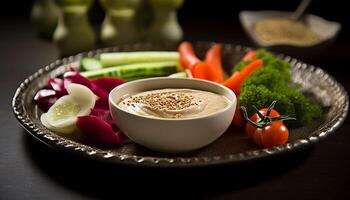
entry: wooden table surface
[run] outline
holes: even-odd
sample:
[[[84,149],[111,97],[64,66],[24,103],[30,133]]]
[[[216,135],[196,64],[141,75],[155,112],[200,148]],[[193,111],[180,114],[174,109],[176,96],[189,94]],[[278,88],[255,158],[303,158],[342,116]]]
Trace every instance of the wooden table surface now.
[[[0,199],[72,199],[117,198],[121,195],[130,197],[139,196],[164,199],[175,198],[241,199],[350,199],[349,189],[350,167],[350,132],[350,122],[348,117],[342,127],[329,137],[309,149],[296,153],[247,164],[194,169],[170,170],[131,168],[101,163],[65,154],[51,149],[32,138],[19,124],[12,113],[11,102],[15,90],[21,81],[41,67],[55,60],[59,55],[54,45],[37,37],[35,31],[25,19],[8,19],[0,22],[1,26],[0,36],[1,40],[0,47],[0,98]],[[348,56],[349,52],[350,38],[342,35],[337,41],[323,53],[311,56],[306,56],[305,61],[327,70],[349,91],[350,85]],[[250,45],[239,26],[231,25],[221,21],[206,21],[206,23],[187,21],[183,23],[186,39],[195,40],[212,40],[222,42],[229,42]],[[211,32],[208,27],[216,27]]]

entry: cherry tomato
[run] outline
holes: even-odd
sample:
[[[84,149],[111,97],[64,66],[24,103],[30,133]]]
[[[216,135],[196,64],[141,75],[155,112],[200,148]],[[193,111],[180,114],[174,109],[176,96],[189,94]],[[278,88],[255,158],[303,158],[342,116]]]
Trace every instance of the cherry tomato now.
[[[249,138],[250,138],[259,146],[264,148],[268,148],[279,145],[285,144],[288,140],[289,132],[287,128],[284,124],[283,121],[277,121],[273,122],[269,122],[265,125],[263,127],[259,128],[253,125],[252,123],[248,122],[246,125],[246,132]],[[256,112],[250,119],[253,122],[258,123],[262,120]],[[272,109],[269,116],[266,117],[275,118],[280,116],[280,115],[276,110]],[[269,109],[265,108],[258,111],[265,116],[267,115],[268,110]]]

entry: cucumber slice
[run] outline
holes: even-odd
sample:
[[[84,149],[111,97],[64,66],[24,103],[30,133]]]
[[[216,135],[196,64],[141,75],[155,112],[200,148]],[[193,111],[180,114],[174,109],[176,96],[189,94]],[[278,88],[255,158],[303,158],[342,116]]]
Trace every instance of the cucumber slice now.
[[[138,52],[119,52],[107,53],[103,53],[100,55],[100,59],[101,63],[104,68],[109,67],[121,65],[123,65],[135,63],[158,62],[168,61],[172,61],[176,62],[179,61],[179,53],[175,51],[140,51]]]
[[[68,93],[74,100],[75,101],[82,105],[85,105],[89,107],[94,107],[95,101],[97,100],[97,96],[87,87],[83,85],[79,84],[72,83],[67,86],[67,91]]]
[[[115,67],[107,68],[99,70],[83,72],[81,74],[86,77],[90,79],[98,78],[103,77],[114,77],[122,79],[127,81],[132,80],[136,78],[143,78],[161,76],[167,76],[171,74],[176,73],[178,68],[177,69],[178,62],[172,61],[162,62],[142,63],[132,64],[119,66]]]
[[[100,61],[97,59],[95,58],[85,57],[80,60],[80,70],[83,71],[90,71],[95,70],[102,69],[102,65]]]
[[[53,131],[65,134],[69,134],[75,131],[76,127],[76,125],[74,124],[71,126],[64,127],[58,128],[53,126],[48,123],[46,118],[47,118],[46,112],[45,114],[42,114],[40,119],[42,124],[49,129]]]
[[[64,96],[57,100],[54,105],[51,106],[47,113],[42,114],[41,119],[42,124],[49,129],[57,132],[64,133],[70,133],[74,131],[76,126],[77,117],[82,116],[88,115],[91,111],[95,104],[96,98],[94,94],[90,89],[85,86],[78,84],[71,83],[67,86],[67,90],[69,95]]]
[[[74,101],[72,97],[70,95],[66,95],[57,100],[54,105],[51,106],[51,107],[46,114],[45,112],[46,120],[50,125],[55,127],[60,128],[66,127],[72,125],[76,122],[76,117],[81,110],[83,108],[78,103]]]

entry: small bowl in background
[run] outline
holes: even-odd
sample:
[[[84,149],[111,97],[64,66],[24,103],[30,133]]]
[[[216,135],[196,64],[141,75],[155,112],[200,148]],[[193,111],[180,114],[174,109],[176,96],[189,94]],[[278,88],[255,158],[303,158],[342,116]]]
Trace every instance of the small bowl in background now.
[[[295,44],[278,44],[264,41],[255,33],[254,28],[256,22],[263,19],[280,17],[281,18],[290,18],[293,12],[275,11],[241,11],[239,14],[239,18],[242,25],[245,31],[249,37],[258,47],[262,47],[273,51],[282,52],[291,55],[296,56],[304,54],[317,53],[323,50],[331,44],[335,39],[341,28],[341,24],[336,22],[326,20],[318,16],[310,14],[305,15],[304,21],[310,29],[321,37],[321,39],[318,43],[301,45]]]
[[[236,95],[229,89],[221,85],[211,82],[197,79],[175,78],[152,78],[139,80],[126,83],[117,87],[110,92],[109,97],[110,110],[114,120],[122,131],[134,142],[154,150],[162,152],[174,152],[172,153],[191,151],[205,146],[211,143],[220,137],[230,125],[232,121],[236,107],[237,102]],[[207,91],[223,95],[230,100],[230,104],[223,109],[208,115],[194,118],[173,119],[163,118],[153,118],[130,113],[120,108],[118,104],[122,97],[133,95],[137,93],[153,90],[167,88],[186,88]]]

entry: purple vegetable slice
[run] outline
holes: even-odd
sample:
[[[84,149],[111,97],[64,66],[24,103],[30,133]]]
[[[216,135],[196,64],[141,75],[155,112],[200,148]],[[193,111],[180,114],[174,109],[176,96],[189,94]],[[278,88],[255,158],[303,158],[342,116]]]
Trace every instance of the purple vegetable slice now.
[[[46,112],[57,100],[58,99],[57,94],[54,90],[50,89],[40,89],[36,94],[34,98],[34,100],[40,109]]]
[[[76,124],[78,128],[81,132],[83,136],[88,142],[97,146],[105,147],[121,145],[123,143],[124,137],[124,136],[120,130],[115,131],[113,130],[111,125],[97,116],[89,115],[87,116],[79,117]]]
[[[114,78],[106,77],[102,78],[100,78],[92,80],[91,82],[103,90],[108,93],[113,89],[118,86],[126,82],[122,81],[124,80]]]

